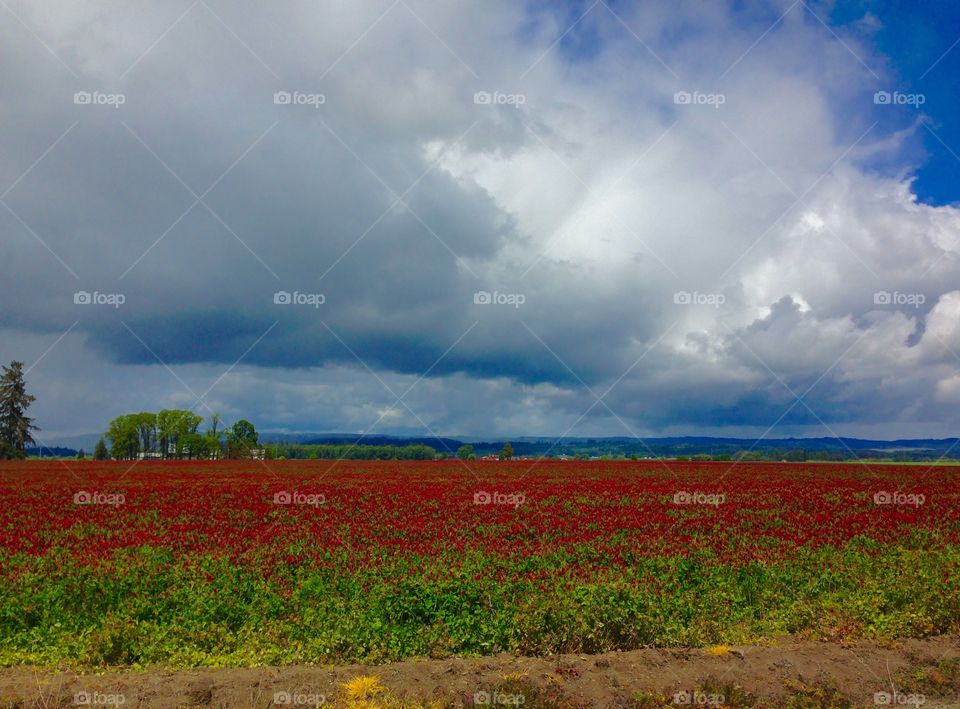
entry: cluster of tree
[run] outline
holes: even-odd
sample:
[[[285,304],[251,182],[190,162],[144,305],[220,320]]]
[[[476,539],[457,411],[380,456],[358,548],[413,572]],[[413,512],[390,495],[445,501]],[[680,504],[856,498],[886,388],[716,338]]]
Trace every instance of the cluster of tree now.
[[[14,360],[9,366],[3,366],[0,376],[0,459],[21,459],[26,457],[26,447],[35,442],[30,432],[37,429],[31,418],[26,415],[26,411],[36,398],[26,393],[22,362]]]
[[[221,419],[217,413],[212,414],[210,428],[202,433],[198,430],[204,418],[188,410],[166,409],[158,413],[146,412],[122,415],[112,420],[105,435],[110,444],[109,452],[103,438],[99,441],[94,451],[94,459],[125,459],[150,458],[175,459],[243,458],[252,456],[258,442],[258,435],[250,421],[240,419],[229,429],[221,430]]]
[[[339,459],[362,460],[434,460],[437,456],[435,449],[427,445],[417,444],[402,446],[350,444],[278,444],[270,446],[272,458],[303,459]]]
[[[470,460],[478,458],[473,444],[464,444],[459,447],[456,452],[456,457],[462,460]],[[514,455],[514,449],[510,442],[505,442],[498,455],[501,460],[511,459]]]

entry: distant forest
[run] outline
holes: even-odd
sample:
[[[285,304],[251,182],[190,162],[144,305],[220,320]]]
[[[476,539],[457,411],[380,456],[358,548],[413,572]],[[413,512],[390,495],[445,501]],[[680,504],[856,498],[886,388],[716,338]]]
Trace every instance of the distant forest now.
[[[138,448],[134,434],[119,435],[127,425],[118,430],[114,421],[112,457],[131,457],[146,451],[169,450],[167,457],[243,457],[242,453],[257,445],[265,458],[278,459],[423,460],[459,458],[536,458],[632,460],[652,459],[742,461],[844,461],[867,460],[902,462],[960,461],[960,438],[878,441],[849,438],[788,439],[755,440],[726,438],[691,437],[635,439],[631,438],[583,438],[468,441],[451,438],[331,435],[303,440],[271,440],[271,434],[264,434],[258,444],[253,430],[244,444],[238,444],[241,432],[227,428],[222,437],[208,431],[202,437],[193,430],[179,436],[148,436],[147,446]],[[70,447],[26,448],[28,456],[76,457],[79,452]],[[122,422],[129,425],[133,418],[123,417]],[[291,438],[279,433],[278,438]]]

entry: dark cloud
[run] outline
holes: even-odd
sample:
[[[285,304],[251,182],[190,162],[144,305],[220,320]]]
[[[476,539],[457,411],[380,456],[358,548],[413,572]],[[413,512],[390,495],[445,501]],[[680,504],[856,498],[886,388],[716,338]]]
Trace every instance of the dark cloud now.
[[[873,129],[875,79],[850,52],[881,68],[870,47],[848,38],[846,47],[799,7],[760,44],[750,45],[784,8],[664,3],[591,11],[561,47],[550,46],[565,29],[565,14],[548,5],[388,3],[323,7],[303,2],[276,7],[244,2],[175,7],[93,3],[21,8],[23,20],[50,49],[17,22],[0,29],[5,82],[0,87],[0,228],[2,357],[44,358],[31,374],[47,429],[64,433],[93,429],[123,410],[190,404],[212,384],[210,398],[196,405],[254,417],[266,427],[422,432],[424,425],[444,434],[756,431],[866,431],[891,422],[902,433],[950,432],[960,394],[956,357],[957,209],[916,204],[910,192],[911,128],[892,136]],[[124,299],[121,306],[74,303],[77,292]],[[407,410],[394,399],[412,386]],[[894,176],[874,170],[879,163],[896,165]],[[90,92],[91,103],[74,103],[75,92]]]

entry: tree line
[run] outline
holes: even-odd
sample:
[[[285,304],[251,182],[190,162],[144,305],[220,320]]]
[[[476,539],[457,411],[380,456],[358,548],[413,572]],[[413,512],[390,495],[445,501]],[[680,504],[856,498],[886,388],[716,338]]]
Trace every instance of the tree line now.
[[[109,458],[128,460],[140,458],[187,459],[245,458],[253,456],[258,444],[258,435],[253,425],[243,418],[227,429],[222,429],[220,414],[212,414],[209,428],[203,432],[198,431],[204,417],[188,410],[166,409],[157,413],[149,412],[122,415],[112,420],[104,437],[110,442],[109,451],[103,439],[98,442],[93,458],[100,460]]]
[[[291,443],[270,445],[271,457],[278,459],[335,459],[358,460],[434,460],[437,456],[435,449],[422,443],[402,446],[392,445],[378,445],[346,443],[342,444],[301,444]]]

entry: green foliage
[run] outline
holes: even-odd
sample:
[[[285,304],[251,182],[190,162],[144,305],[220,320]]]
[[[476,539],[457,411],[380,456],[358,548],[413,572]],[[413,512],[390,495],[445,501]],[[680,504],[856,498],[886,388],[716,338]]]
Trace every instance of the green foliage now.
[[[185,434],[180,438],[179,445],[178,457],[184,457],[194,459],[205,459],[210,457],[209,437],[193,431]]]
[[[135,459],[140,451],[140,439],[134,415],[124,415],[114,419],[109,423],[106,438],[110,440],[111,444],[110,452],[112,457],[119,460]]]
[[[590,544],[547,555],[462,553],[384,556],[360,565],[345,550],[331,549],[278,564],[275,556],[235,561],[208,553],[182,554],[146,546],[118,551],[107,564],[97,565],[54,551],[42,557],[0,554],[0,575],[7,579],[0,608],[0,663],[98,665],[163,663],[186,666],[389,661],[415,656],[475,655],[503,652],[536,654],[594,652],[650,646],[696,646],[745,643],[790,632],[817,638],[830,637],[837,609],[849,609],[850,636],[897,637],[949,632],[960,619],[960,589],[944,590],[942,570],[960,565],[960,548],[931,548],[915,539],[875,546],[854,542],[844,547],[802,551],[790,561],[734,565],[707,554],[636,559],[628,566],[581,578],[561,572],[590,560]],[[841,700],[826,687],[797,688],[793,707],[824,707]],[[955,682],[955,669],[932,668],[914,681],[918,687]],[[890,569],[911,569],[909,592],[904,594],[903,578]],[[744,696],[736,706],[750,706]]]
[[[251,456],[253,451],[258,446],[258,435],[253,425],[245,419],[241,419],[232,426],[227,437],[227,456],[230,458],[246,458]]]
[[[899,670],[893,675],[894,684],[901,694],[922,694],[928,696],[940,696],[954,694],[960,696],[960,657],[939,659],[933,662],[927,661],[919,663],[915,666]]]
[[[147,457],[170,458],[189,458],[208,457],[211,452],[211,442],[196,432],[204,418],[188,410],[163,410],[158,413],[144,412],[119,416],[111,421],[105,437],[111,441],[110,456],[116,459],[135,459],[141,454]]]
[[[187,448],[185,444],[188,436],[195,435],[198,427],[202,421],[202,417],[190,411],[182,410],[161,410],[156,416],[156,430],[160,445],[160,451],[164,457],[170,457],[183,458]]]

